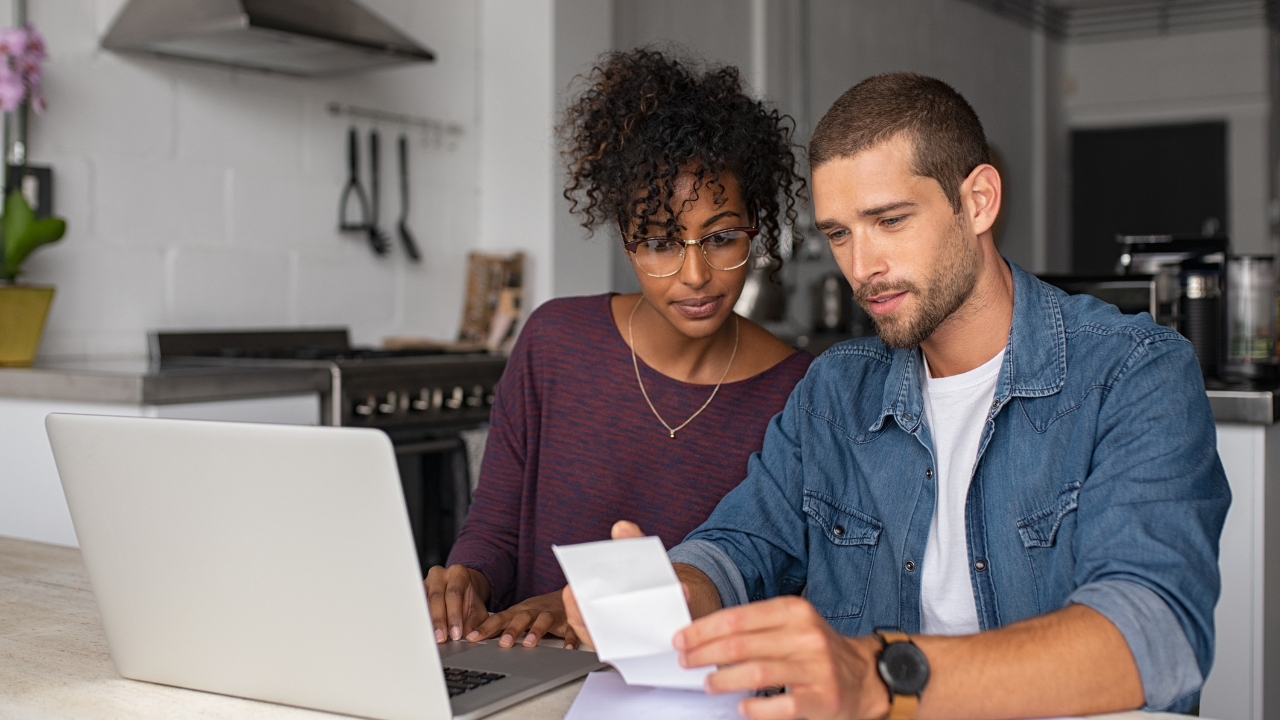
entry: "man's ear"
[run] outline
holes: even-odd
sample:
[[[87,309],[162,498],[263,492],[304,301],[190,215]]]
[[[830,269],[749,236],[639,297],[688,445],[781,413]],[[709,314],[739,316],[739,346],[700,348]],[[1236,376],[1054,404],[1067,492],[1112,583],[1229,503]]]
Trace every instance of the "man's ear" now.
[[[975,235],[981,235],[991,230],[999,214],[1002,200],[1002,184],[1000,176],[996,168],[989,164],[983,164],[976,167],[961,184],[961,192],[962,208],[968,217]]]

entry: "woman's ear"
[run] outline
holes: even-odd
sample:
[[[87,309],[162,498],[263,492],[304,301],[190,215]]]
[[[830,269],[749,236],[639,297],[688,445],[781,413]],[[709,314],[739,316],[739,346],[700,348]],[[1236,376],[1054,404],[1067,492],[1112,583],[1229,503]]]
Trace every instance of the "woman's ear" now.
[[[1002,199],[1002,182],[998,171],[991,164],[982,164],[975,168],[961,185],[962,208],[967,214],[975,235],[981,235],[991,230],[995,223],[1000,211]]]

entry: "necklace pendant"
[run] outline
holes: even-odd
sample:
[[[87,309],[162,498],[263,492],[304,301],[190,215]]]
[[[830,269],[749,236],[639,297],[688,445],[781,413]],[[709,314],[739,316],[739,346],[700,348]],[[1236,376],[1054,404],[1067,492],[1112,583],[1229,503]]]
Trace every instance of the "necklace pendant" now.
[[[670,431],[670,437],[671,439],[675,439],[676,437],[676,432],[674,431]]]

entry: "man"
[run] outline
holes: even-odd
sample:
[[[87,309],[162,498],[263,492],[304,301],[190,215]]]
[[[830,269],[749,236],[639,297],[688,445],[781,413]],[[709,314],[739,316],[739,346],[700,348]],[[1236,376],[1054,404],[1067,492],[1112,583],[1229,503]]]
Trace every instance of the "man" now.
[[[1000,257],[990,231],[1001,206],[1001,177],[991,165],[982,126],[968,103],[947,84],[919,75],[898,73],[870,78],[841,96],[815,129],[810,147],[815,216],[856,296],[875,322],[879,338],[844,342],[818,358],[775,419],[742,484],[723,499],[708,521],[670,551],[696,621],[673,639],[686,666],[720,665],[707,684],[713,693],[785,685],[784,695],[744,700],[740,710],[752,718],[1004,718],[1086,714],[1137,708],[1185,710],[1194,705],[1212,660],[1218,541],[1231,496],[1216,451],[1213,422],[1192,347],[1176,333],[1086,296],[1068,297]],[[634,524],[619,522],[614,537],[640,534]],[[586,632],[567,590],[571,621]]]

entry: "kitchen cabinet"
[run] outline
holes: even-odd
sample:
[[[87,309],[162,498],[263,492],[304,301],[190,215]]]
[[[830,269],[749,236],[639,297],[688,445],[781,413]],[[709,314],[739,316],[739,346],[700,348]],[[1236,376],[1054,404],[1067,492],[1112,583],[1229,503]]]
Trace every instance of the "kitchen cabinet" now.
[[[1221,720],[1259,720],[1280,715],[1280,426],[1274,423],[1274,395],[1270,393],[1210,393],[1216,404],[1218,449],[1233,495],[1220,545],[1221,596],[1215,612],[1216,639],[1214,664],[1202,692],[1200,715]],[[1235,412],[1228,411],[1228,405],[1236,405]]]

